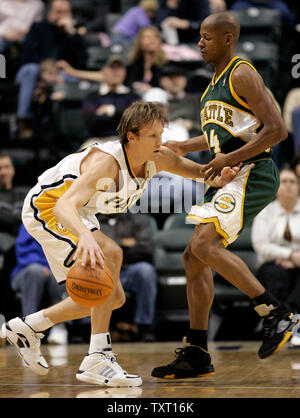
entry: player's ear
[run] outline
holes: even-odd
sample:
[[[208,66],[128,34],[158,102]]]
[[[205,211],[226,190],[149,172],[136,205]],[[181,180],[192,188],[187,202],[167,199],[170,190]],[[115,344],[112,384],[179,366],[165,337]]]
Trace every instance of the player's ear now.
[[[127,133],[127,137],[128,141],[132,141],[135,140],[135,136],[136,137],[134,133],[130,131],[128,132]]]
[[[232,44],[234,39],[233,40],[233,36],[232,33],[226,33],[225,36],[225,41],[226,45],[228,45]]]

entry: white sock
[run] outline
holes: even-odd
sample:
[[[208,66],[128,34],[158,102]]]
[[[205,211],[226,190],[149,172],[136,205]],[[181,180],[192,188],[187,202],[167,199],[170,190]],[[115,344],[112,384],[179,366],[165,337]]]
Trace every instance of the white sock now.
[[[88,353],[90,354],[94,352],[97,352],[102,351],[105,349],[110,349],[111,351],[111,340],[109,332],[105,333],[95,334],[91,335],[90,344]]]
[[[48,317],[44,316],[44,309],[35,313],[28,315],[24,318],[24,320],[31,328],[37,332],[43,331],[55,325]]]

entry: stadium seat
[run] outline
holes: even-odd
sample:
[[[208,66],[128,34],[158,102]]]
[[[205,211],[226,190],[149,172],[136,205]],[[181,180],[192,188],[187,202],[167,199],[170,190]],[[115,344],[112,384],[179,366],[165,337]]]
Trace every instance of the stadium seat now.
[[[158,291],[156,313],[156,334],[160,340],[177,340],[182,338],[183,328],[185,329],[188,321],[188,310],[186,294],[186,279],[182,255],[185,248],[188,243],[193,232],[192,228],[174,228],[171,230],[161,230],[156,233],[154,237],[154,264],[158,274]]]
[[[277,82],[277,78],[279,67],[279,46],[275,43],[270,43],[262,41],[258,41],[250,37],[248,39],[240,40],[237,46],[237,55],[242,55],[249,59],[263,78],[266,85],[272,90],[276,89]]]
[[[218,274],[214,272],[215,293],[210,320],[210,339],[214,340],[235,339],[247,340],[255,338],[254,331],[259,318],[253,309],[251,309],[251,302],[248,296],[232,285],[228,281]],[[257,258],[252,246],[251,237],[251,225],[247,225],[237,240],[226,248],[241,258],[247,265],[253,274],[255,274],[258,266],[257,262]],[[241,325],[247,323],[247,326]]]
[[[61,145],[61,148],[68,152],[74,151],[74,147],[78,147],[86,138],[84,131],[84,124],[81,113],[81,107],[73,102],[63,102],[56,105],[55,110],[54,109],[55,131],[56,135],[55,136],[56,142],[59,141]]]
[[[88,57],[86,65],[87,69],[87,70],[91,70],[95,71],[100,69],[103,65],[107,59],[110,54],[110,49],[105,47],[97,46],[91,46],[87,48]]]
[[[184,274],[184,267],[182,258],[182,254],[188,243],[193,233],[193,228],[174,228],[171,230],[165,230],[159,231],[155,234],[154,239],[155,244],[154,259],[155,266],[160,274],[177,274],[181,275]]]
[[[252,246],[251,237],[251,225],[245,228],[240,235],[239,238],[226,248],[235,254],[243,260],[247,265],[252,273],[255,274],[258,267],[256,254]],[[233,286],[226,280],[216,273],[214,277],[215,282],[216,286],[215,299],[218,301],[226,301],[245,300],[249,299],[242,292]]]
[[[205,68],[199,68],[189,72],[188,77],[188,82],[186,90],[190,93],[191,93],[199,97],[199,100],[206,89],[213,75],[213,72]]]
[[[224,319],[228,318],[232,316],[234,317],[239,309],[249,308],[251,304],[249,297],[231,284],[218,273],[214,273],[215,293],[214,301],[212,309],[213,314],[219,315]],[[257,258],[252,246],[251,237],[251,225],[248,225],[242,232],[237,240],[226,248],[241,258],[247,265],[253,274],[255,274],[257,269]]]
[[[74,151],[73,144],[76,146],[86,139],[85,127],[82,115],[82,102],[88,94],[98,88],[97,84],[86,82],[75,83],[65,83],[63,87],[66,95],[63,100],[55,102],[53,106],[53,119],[55,123],[55,136],[61,140],[62,149],[66,145],[68,149],[66,151]]]
[[[273,9],[269,9],[261,7],[251,7],[241,10],[233,11],[231,12],[235,14],[239,21],[241,26],[241,39],[252,35],[259,36],[259,39],[263,41],[275,42],[279,42],[281,38],[281,14],[279,10]]]
[[[63,101],[66,102],[72,102],[80,104],[86,97],[89,93],[98,89],[99,87],[98,83],[92,83],[88,81],[82,81],[78,82],[72,82],[64,83],[63,86],[63,90],[65,94],[65,96]]]
[[[186,292],[186,280],[183,259],[183,252],[188,244],[193,233],[193,228],[189,225],[185,223],[185,214],[172,214],[166,220],[162,230],[157,232],[154,237],[155,241],[154,262],[159,278],[159,288],[157,310],[157,321],[171,326],[175,321],[179,327],[178,334],[183,322],[188,321],[188,310]],[[213,333],[209,332],[211,340],[216,336],[218,332],[222,335],[223,327],[230,318],[236,318],[238,312],[246,310],[247,313],[251,304],[248,297],[243,293],[218,274],[213,271],[215,286],[215,296],[211,314]],[[252,272],[256,273],[257,265],[256,255],[252,247],[251,238],[251,226],[247,226],[242,232],[239,238],[227,248],[233,252],[244,260]],[[253,317],[251,309],[249,321],[256,320],[256,316]],[[248,331],[246,332],[252,332],[251,325]],[[242,334],[240,338],[244,338]]]
[[[120,13],[108,13],[106,16],[105,22],[106,32],[109,35],[111,35],[112,31],[112,29],[117,22],[122,16],[122,14]]]
[[[56,117],[56,121],[58,129],[58,134],[68,141],[84,140],[85,139],[84,130],[84,124],[81,113],[81,107],[77,106],[72,102],[66,102],[60,104],[57,108],[55,113]]]
[[[130,9],[138,5],[139,1],[140,0],[122,0],[120,1],[120,5],[121,13],[123,14],[129,10]]]
[[[146,217],[149,221],[150,225],[153,235],[153,237],[155,233],[158,232],[158,226],[155,218],[150,214],[142,214],[144,213],[140,214],[140,216],[142,216]]]
[[[171,214],[165,221],[163,226],[163,230],[168,231],[173,229],[184,228],[194,229],[194,225],[186,222],[186,218],[187,214],[185,212],[183,213],[179,213]]]

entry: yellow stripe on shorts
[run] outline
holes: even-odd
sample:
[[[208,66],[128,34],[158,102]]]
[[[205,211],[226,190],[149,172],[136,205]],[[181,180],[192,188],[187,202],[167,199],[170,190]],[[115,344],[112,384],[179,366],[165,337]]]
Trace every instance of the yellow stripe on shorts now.
[[[53,212],[55,205],[57,201],[68,189],[71,185],[74,180],[64,179],[56,185],[43,186],[42,192],[32,197],[31,204],[34,210],[34,215],[36,219],[42,223],[44,229],[49,232],[57,238],[69,242],[73,249],[76,246],[79,238],[64,228],[59,221],[55,216]]]

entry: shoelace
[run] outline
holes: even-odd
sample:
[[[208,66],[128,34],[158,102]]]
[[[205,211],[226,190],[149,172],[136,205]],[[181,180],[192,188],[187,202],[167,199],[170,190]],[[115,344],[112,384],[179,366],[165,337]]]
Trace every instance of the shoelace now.
[[[36,340],[32,343],[30,345],[30,349],[40,356],[41,356],[40,345],[40,340],[45,337],[43,333],[34,333],[34,335],[36,338]]]
[[[266,318],[263,325],[263,334],[264,338],[268,338],[268,337],[272,336],[273,332],[274,332],[274,328],[273,324],[274,322],[275,316],[272,315],[270,318]]]
[[[101,352],[105,357],[113,363],[114,367],[120,371],[121,373],[128,374],[127,371],[126,371],[118,364],[116,359],[116,355],[118,355],[118,353],[115,353],[111,351],[107,352]]]
[[[183,360],[185,356],[185,348],[183,348],[179,347],[181,348],[176,348],[175,351],[175,360],[170,364],[172,365],[176,364],[179,361]]]

